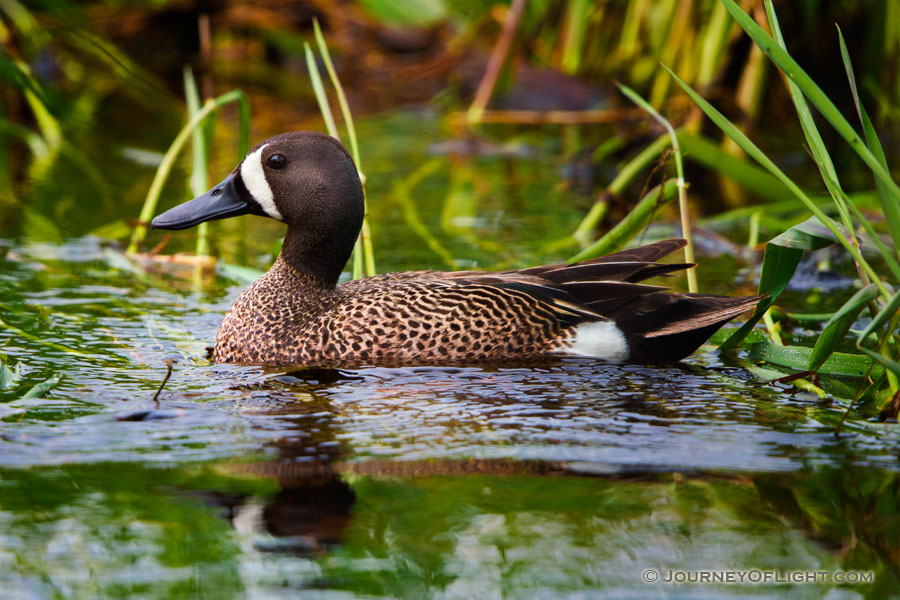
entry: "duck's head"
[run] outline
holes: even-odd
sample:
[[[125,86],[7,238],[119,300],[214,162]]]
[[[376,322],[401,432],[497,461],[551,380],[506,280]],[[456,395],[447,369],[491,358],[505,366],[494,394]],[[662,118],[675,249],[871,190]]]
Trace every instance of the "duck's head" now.
[[[287,224],[288,230],[282,252],[284,259],[295,268],[308,272],[328,282],[336,281],[351,252],[362,224],[364,213],[364,197],[356,166],[349,154],[337,140],[327,135],[314,132],[291,132],[269,138],[255,146],[229,176],[209,191],[154,218],[151,224],[153,228],[175,230],[185,229],[203,222],[246,214],[265,216]]]

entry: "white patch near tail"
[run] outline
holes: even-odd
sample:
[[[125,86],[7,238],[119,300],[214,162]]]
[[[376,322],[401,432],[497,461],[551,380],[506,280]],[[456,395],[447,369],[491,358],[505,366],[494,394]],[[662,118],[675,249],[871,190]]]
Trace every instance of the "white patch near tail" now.
[[[262,162],[262,152],[268,144],[265,144],[253,152],[247,155],[240,167],[240,174],[247,189],[251,195],[262,208],[267,215],[279,221],[284,221],[282,216],[275,205],[273,193],[266,179],[265,173]]]
[[[623,333],[613,321],[598,321],[577,325],[574,337],[571,341],[572,345],[568,347],[558,349],[556,352],[566,354],[597,358],[612,362],[621,362],[627,360],[630,352],[627,342]]]

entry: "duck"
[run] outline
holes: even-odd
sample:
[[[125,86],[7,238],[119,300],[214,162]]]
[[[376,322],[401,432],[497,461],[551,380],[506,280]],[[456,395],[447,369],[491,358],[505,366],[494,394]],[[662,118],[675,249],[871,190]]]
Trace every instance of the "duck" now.
[[[258,365],[397,364],[434,364],[579,355],[610,362],[671,363],[689,356],[725,323],[756,305],[764,296],[737,297],[679,292],[642,282],[696,266],[689,263],[661,263],[657,260],[686,246],[685,239],[671,239],[572,264],[554,264],[508,271],[412,271],[388,273],[337,283],[359,236],[365,212],[365,200],[357,166],[339,140],[319,132],[295,131],[271,137],[256,145],[225,179],[206,193],[156,216],[151,224],[154,229],[181,230],[208,221],[249,214],[273,219],[288,225],[280,252],[272,267],[233,302],[218,330],[212,355],[214,362]]]

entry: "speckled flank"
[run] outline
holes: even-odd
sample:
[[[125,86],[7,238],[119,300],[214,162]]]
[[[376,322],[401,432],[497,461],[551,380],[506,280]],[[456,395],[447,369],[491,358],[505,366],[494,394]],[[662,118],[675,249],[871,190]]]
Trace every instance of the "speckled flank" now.
[[[422,362],[493,359],[543,355],[569,342],[569,332],[549,305],[524,292],[451,277],[435,272],[387,274],[346,283],[330,290],[324,289],[279,259],[271,270],[242,294],[233,305],[219,329],[214,355],[216,362],[287,364],[339,361],[381,362]]]
[[[671,293],[662,288],[636,283],[648,277],[682,269],[690,265],[646,262],[640,259],[656,258],[684,245],[682,240],[671,240],[583,263],[538,267],[521,271],[447,273],[431,271],[386,274],[331,286],[293,268],[281,256],[269,271],[236,300],[219,329],[214,355],[215,361],[256,364],[419,363],[530,358],[552,354],[586,355],[608,360],[661,361],[678,360],[694,351],[720,325],[755,305],[759,297],[739,298]]]

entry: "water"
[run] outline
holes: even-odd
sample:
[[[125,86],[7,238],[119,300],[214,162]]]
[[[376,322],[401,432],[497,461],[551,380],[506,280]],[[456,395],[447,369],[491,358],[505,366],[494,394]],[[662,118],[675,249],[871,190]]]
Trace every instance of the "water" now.
[[[0,395],[0,589],[10,598],[182,597],[246,598],[343,597],[549,598],[570,597],[885,597],[899,590],[900,488],[897,427],[851,416],[835,438],[846,405],[761,385],[745,367],[705,350],[676,366],[657,368],[572,359],[526,364],[290,371],[211,365],[204,358],[220,319],[243,285],[223,277],[201,279],[133,268],[108,243],[84,234],[107,221],[135,215],[140,189],[124,193],[119,211],[48,223],[27,216],[0,241],[0,317],[0,350],[7,364],[22,363],[22,385]],[[419,113],[403,113],[363,123],[362,134],[385,139],[368,170],[379,268],[445,268],[448,256],[459,266],[522,266],[565,257],[546,243],[569,231],[580,215],[574,193],[558,187],[558,170],[540,139],[525,152],[469,158],[455,165],[432,145],[442,134]],[[865,583],[717,585],[645,582],[647,571],[682,574],[732,569],[783,574],[796,571],[859,572]],[[234,224],[216,225],[214,242],[226,258],[263,267],[271,257],[277,224],[248,220],[251,236],[241,249]],[[734,263],[706,260],[700,278],[705,290],[746,286]],[[60,385],[42,399],[21,399],[24,389],[61,372]],[[395,187],[431,159],[435,168],[410,191],[411,205]],[[168,360],[176,360],[173,375],[154,403]],[[186,233],[166,251],[191,245]],[[77,199],[88,204],[91,190],[74,190]],[[410,225],[417,218],[430,238]]]

